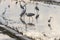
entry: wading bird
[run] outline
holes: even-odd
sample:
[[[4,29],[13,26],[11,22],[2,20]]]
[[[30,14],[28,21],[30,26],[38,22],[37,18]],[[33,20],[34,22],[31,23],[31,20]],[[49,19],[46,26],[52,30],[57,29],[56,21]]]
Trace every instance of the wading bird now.
[[[26,13],[26,14],[29,18],[29,24],[30,22],[30,17],[32,17],[32,21],[33,21],[33,17],[32,16],[36,15],[33,13]]]

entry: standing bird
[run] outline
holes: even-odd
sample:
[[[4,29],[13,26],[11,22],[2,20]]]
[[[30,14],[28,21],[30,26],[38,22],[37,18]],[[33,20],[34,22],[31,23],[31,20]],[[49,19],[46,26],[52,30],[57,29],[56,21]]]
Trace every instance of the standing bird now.
[[[51,16],[50,19],[47,21],[50,23],[52,18]]]
[[[26,13],[26,14],[29,18],[29,24],[30,22],[30,17],[34,16],[36,14],[32,13]],[[33,17],[32,20],[33,22]]]

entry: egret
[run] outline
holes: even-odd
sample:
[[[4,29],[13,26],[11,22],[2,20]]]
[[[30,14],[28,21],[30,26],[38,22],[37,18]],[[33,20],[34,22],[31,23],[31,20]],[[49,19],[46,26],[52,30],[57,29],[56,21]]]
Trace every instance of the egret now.
[[[30,21],[30,17],[34,16],[36,14],[32,13],[26,13],[26,14],[29,18],[29,23]],[[33,21],[33,18],[32,19]]]

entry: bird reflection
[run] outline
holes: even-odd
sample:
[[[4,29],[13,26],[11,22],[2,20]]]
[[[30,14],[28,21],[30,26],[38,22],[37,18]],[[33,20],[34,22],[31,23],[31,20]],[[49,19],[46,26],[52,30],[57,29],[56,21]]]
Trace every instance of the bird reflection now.
[[[50,29],[51,31],[52,29],[51,24],[48,24],[48,26]]]
[[[36,15],[35,19],[36,18],[37,21],[39,17],[39,15],[40,14]]]
[[[21,17],[20,19],[23,24],[27,24],[26,23]]]
[[[31,26],[35,26],[35,24],[31,23],[26,23]]]

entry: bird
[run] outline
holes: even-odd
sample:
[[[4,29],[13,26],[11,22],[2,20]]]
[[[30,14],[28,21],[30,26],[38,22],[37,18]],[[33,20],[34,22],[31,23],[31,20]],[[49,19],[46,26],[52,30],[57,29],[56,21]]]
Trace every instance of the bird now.
[[[29,23],[30,21],[30,17],[34,16],[36,14],[32,13],[25,13],[29,18]],[[33,22],[33,17],[32,20]]]
[[[52,24],[48,24],[49,27],[52,31],[51,25]]]
[[[26,12],[25,8],[20,15],[21,18]]]
[[[27,25],[34,26],[36,26],[32,23],[27,23]]]
[[[36,20],[39,18],[39,15],[40,14],[36,15],[36,18],[35,16]]]
[[[51,18],[50,16],[50,19],[48,21],[50,24],[51,20],[52,16]]]
[[[20,19],[23,24],[27,24],[26,23],[21,17]]]

